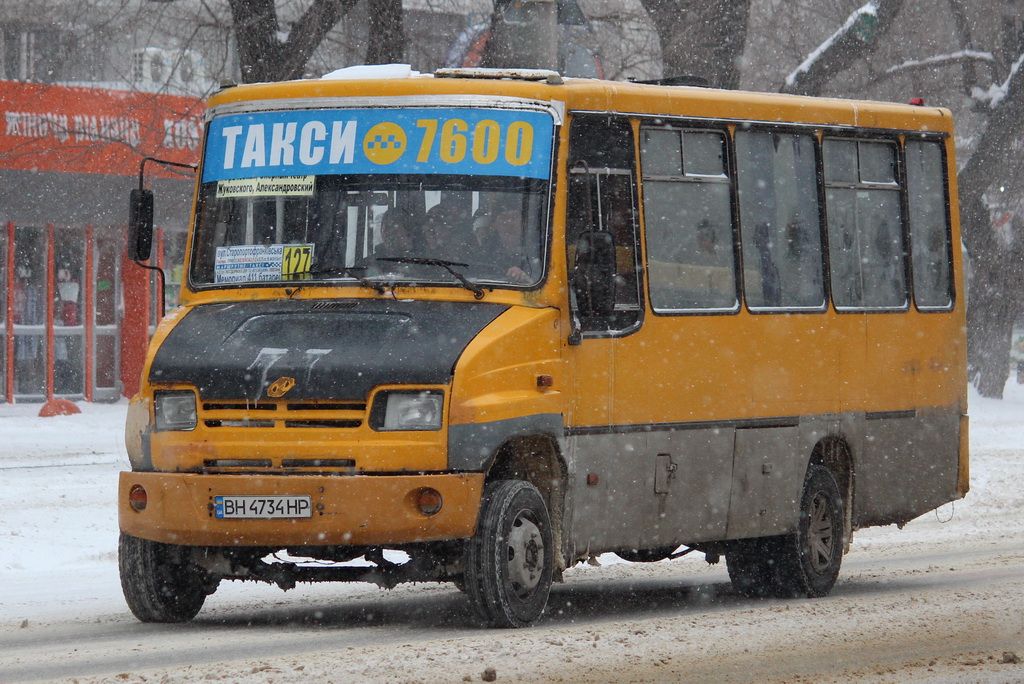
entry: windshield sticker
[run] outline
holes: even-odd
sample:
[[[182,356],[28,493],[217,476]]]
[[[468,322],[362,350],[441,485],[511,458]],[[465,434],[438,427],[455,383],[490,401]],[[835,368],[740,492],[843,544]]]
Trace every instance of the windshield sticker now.
[[[274,181],[280,176],[298,177],[339,174],[444,174],[506,176],[542,179],[549,178],[554,127],[551,115],[543,112],[515,110],[458,108],[413,109],[313,110],[258,112],[217,117],[210,121],[203,170],[203,182],[251,179]]]
[[[250,197],[281,196],[312,196],[314,192],[315,176],[309,175],[292,177],[263,177],[218,181],[216,192],[216,198]]]
[[[277,281],[309,273],[312,264],[314,244],[285,245],[280,243],[270,245],[248,245],[217,248],[215,262],[215,284],[228,283]]]

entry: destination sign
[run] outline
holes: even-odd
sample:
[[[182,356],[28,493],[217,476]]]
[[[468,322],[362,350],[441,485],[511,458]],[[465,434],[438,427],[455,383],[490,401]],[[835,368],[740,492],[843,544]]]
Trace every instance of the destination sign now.
[[[546,179],[550,174],[553,122],[551,115],[538,111],[466,108],[334,109],[259,112],[218,116],[209,123],[202,182],[255,178],[344,174],[443,174],[507,176]]]

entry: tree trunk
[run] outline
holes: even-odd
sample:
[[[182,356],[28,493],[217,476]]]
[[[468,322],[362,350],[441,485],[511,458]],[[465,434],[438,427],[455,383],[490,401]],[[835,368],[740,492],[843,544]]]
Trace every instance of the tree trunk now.
[[[970,305],[967,317],[970,378],[983,397],[1001,399],[1010,370],[1009,364],[1013,325],[1018,307],[1013,299],[1003,295],[998,283],[992,283],[984,272],[976,275],[972,285]]]
[[[683,76],[696,76],[706,79],[710,87],[733,89],[738,87],[740,79],[740,59],[745,48],[749,13],[751,0],[710,0],[703,2],[696,0],[641,0],[658,34],[662,52],[663,72],[666,77]]]
[[[971,259],[973,273],[968,314],[968,350],[971,378],[982,396],[1001,399],[1008,374],[1012,328],[1024,309],[1020,287],[1023,236],[1011,229],[1009,244],[996,238],[988,209],[983,200],[984,193],[999,181],[1012,165],[1013,143],[1021,134],[1021,121],[1024,114],[1024,76],[1019,68],[1005,84],[1005,95],[993,110],[974,152],[958,174],[962,211],[963,240]]]
[[[369,36],[366,60],[366,64],[379,64],[402,63],[404,59],[406,38],[405,36],[402,0],[368,0],[369,18]]]
[[[533,0],[522,2],[511,0],[495,0],[495,11],[491,18],[490,35],[481,59],[481,66],[493,68],[532,68],[558,70],[558,30],[555,0]]]
[[[293,24],[284,41],[279,38],[281,31],[276,12],[275,0],[229,0],[235,33],[242,79],[245,83],[277,81],[304,77],[307,62],[315,49],[343,16],[355,5],[356,0],[315,0],[301,17]]]
[[[1013,221],[1003,232],[1003,237],[996,237],[989,211],[980,195],[969,199],[964,197],[961,213],[964,237],[973,236],[967,245],[972,269],[967,316],[969,376],[981,395],[990,398],[1001,398],[1009,372],[1010,354],[1013,327],[1024,308],[1024,296],[1020,291],[1020,284],[1024,278],[1024,262],[1021,257],[1021,247],[1024,243],[1024,223],[1019,219]]]

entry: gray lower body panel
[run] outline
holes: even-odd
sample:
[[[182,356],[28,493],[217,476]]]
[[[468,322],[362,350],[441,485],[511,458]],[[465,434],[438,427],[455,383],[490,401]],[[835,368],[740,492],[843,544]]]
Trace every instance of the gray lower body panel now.
[[[566,508],[569,554],[576,556],[625,549],[646,549],[784,534],[796,529],[804,475],[817,445],[826,440],[842,440],[852,456],[854,497],[851,523],[856,527],[904,522],[957,498],[960,417],[958,406],[872,414],[852,413],[837,415],[645,426],[605,426],[567,429],[568,499]]]

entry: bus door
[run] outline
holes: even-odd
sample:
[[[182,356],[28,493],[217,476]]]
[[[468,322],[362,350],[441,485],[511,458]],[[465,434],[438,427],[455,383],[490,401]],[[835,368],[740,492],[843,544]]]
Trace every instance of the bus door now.
[[[642,317],[639,283],[634,134],[629,119],[604,115],[574,116],[570,135],[566,240],[573,328],[569,351],[573,364],[574,386],[569,418],[570,445],[576,480],[573,512],[574,536],[581,552],[589,548],[638,548],[640,531],[653,515],[653,472],[643,464],[647,432],[634,426],[615,423],[617,401],[643,401],[644,397],[622,397],[618,391],[634,360],[622,357],[621,341],[638,330]]]

